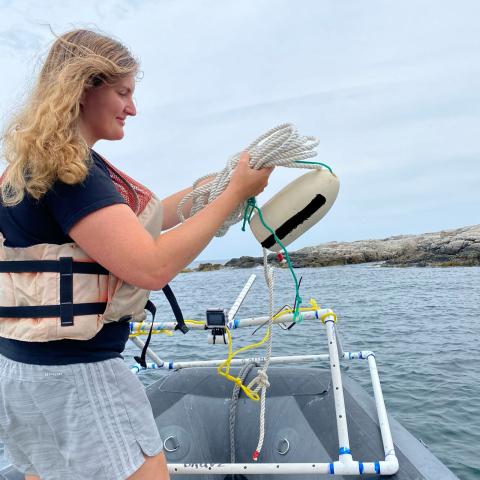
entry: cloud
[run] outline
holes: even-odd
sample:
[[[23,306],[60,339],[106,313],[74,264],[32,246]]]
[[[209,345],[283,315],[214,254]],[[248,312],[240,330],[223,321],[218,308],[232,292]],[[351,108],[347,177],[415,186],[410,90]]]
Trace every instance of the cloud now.
[[[204,173],[221,169],[227,159],[272,126],[291,120],[302,133],[321,137],[318,160],[331,164],[340,177],[341,189],[337,203],[320,225],[296,241],[295,248],[322,241],[349,239],[436,230],[478,222],[475,179],[480,177],[478,134],[480,67],[477,60],[480,43],[477,21],[480,15],[480,4],[473,0],[463,2],[452,9],[449,1],[365,2],[247,0],[243,1],[103,1],[85,0],[80,7],[72,1],[57,3],[48,12],[34,2],[0,2],[0,60],[11,76],[0,79],[0,106],[7,112],[31,75],[32,60],[51,38],[47,23],[58,33],[73,27],[95,26],[123,40],[141,59],[144,76],[137,86],[138,117],[128,120],[125,140],[115,143],[100,142],[98,148],[115,163],[162,195],[183,187]],[[246,234],[234,229],[226,238],[214,241],[202,256],[216,258],[258,252],[258,245]],[[275,173],[264,200],[300,173],[284,169]]]

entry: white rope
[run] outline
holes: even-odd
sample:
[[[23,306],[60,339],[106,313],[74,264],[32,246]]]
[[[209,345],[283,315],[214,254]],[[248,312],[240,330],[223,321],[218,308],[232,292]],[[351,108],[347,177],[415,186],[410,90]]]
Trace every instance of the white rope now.
[[[317,165],[299,164],[294,162],[313,158],[318,154],[315,150],[319,143],[316,137],[299,135],[295,127],[291,124],[282,124],[264,133],[246,148],[250,156],[249,166],[255,169],[276,166],[313,169],[322,168]],[[189,216],[193,215],[217,198],[226,188],[241,155],[241,152],[230,157],[225,168],[221,172],[217,172],[203,176],[196,180],[193,185],[193,191],[186,195],[180,202],[177,209],[177,214],[180,221],[186,221],[183,212],[183,207],[188,200],[192,199],[192,206]],[[242,219],[246,204],[246,200],[231,214],[216,234],[217,238],[226,234],[229,227]],[[199,187],[201,181],[214,176],[213,180]]]
[[[300,136],[293,124],[282,124],[268,131],[259,137],[246,148],[250,156],[249,166],[255,169],[276,166],[296,168],[319,169],[321,165],[297,163],[294,162],[310,159],[317,155],[315,149],[319,143],[317,138],[310,136]],[[177,210],[178,217],[181,222],[185,221],[183,207],[188,200],[192,199],[192,207],[188,216],[192,216],[214,200],[226,189],[232,174],[241,156],[241,152],[230,157],[225,168],[220,172],[206,175],[196,180],[193,185],[193,190],[180,201]],[[267,328],[268,334],[267,351],[263,367],[257,372],[257,376],[247,386],[256,393],[260,392],[260,402],[261,400],[259,438],[256,450],[254,454],[255,461],[258,457],[263,446],[265,431],[265,420],[266,390],[270,386],[267,371],[270,363],[272,348],[272,329],[274,312],[273,285],[274,276],[272,267],[267,264],[267,249],[263,249],[265,279],[269,290],[269,320]],[[244,200],[228,218],[216,233],[217,237],[224,236],[230,226],[242,220],[247,200]],[[215,177],[203,185],[198,185],[201,181],[211,177]]]
[[[274,309],[273,287],[274,277],[274,269],[268,265],[267,249],[263,248],[264,273],[269,292],[269,319],[267,327],[268,338],[267,345],[267,350],[263,367],[257,372],[257,376],[248,384],[247,388],[251,389],[256,393],[260,392],[260,400],[261,404],[260,413],[260,418],[259,439],[253,458],[256,461],[262,449],[264,440],[265,428],[265,417],[266,395],[266,389],[270,386],[267,372],[270,362],[272,350],[272,332]]]
[[[240,385],[236,382],[233,390],[229,415],[230,449],[230,463],[235,463],[236,461],[235,428],[237,408],[238,404],[238,400],[240,391]],[[242,383],[242,384],[247,377],[251,370],[255,364],[252,362],[253,363],[248,363],[242,367],[238,375]]]

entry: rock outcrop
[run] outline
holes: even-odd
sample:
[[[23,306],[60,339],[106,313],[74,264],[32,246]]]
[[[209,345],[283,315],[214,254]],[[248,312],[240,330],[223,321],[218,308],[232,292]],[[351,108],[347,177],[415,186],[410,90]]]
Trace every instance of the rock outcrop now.
[[[312,247],[308,247],[289,253],[293,266],[298,268],[353,264],[372,262],[382,262],[386,266],[471,266],[480,265],[480,225],[417,235],[408,235],[396,236],[378,240],[362,240],[351,242],[331,242]],[[247,268],[262,264],[262,257],[240,257],[229,261],[224,265],[228,267]],[[276,262],[276,256],[272,254],[268,258]]]
[[[209,271],[213,271],[218,270],[222,268],[222,265],[220,264],[204,263],[201,263],[195,270],[195,271],[202,272]]]

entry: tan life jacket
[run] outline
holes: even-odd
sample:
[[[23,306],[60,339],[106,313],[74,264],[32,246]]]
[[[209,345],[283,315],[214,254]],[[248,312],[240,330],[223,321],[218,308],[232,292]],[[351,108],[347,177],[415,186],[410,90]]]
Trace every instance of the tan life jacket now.
[[[105,323],[122,320],[141,321],[146,318],[145,309],[150,292],[122,281],[99,265],[75,243],[57,244],[39,244],[23,248],[4,246],[5,239],[0,231],[0,337],[24,341],[43,342],[64,339],[87,340],[93,338],[101,329]],[[104,160],[114,184],[147,230],[154,238],[161,233],[162,221],[162,206],[160,200],[143,186],[118,170]]]

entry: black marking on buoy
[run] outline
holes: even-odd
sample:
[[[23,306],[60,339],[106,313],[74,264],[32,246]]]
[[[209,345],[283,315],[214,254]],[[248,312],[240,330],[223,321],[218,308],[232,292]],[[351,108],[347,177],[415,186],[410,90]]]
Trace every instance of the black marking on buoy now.
[[[309,218],[326,203],[326,199],[322,194],[317,194],[304,208],[286,221],[277,229],[275,231],[276,236],[281,240],[287,236],[291,232]],[[268,249],[276,243],[274,235],[270,235],[261,243],[262,247]]]

